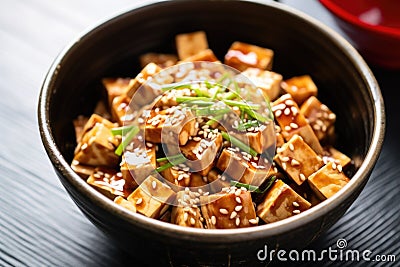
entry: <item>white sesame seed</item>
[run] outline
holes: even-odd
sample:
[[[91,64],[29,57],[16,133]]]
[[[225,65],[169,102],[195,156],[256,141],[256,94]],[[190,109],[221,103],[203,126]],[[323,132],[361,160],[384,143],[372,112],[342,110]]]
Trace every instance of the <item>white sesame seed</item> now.
[[[188,219],[188,214],[186,211],[183,216],[184,221],[186,222]]]
[[[285,162],[282,162],[282,166],[283,170],[286,170],[287,168],[287,166]]]
[[[295,159],[292,159],[291,162],[292,167],[293,166],[297,166],[300,165],[300,162]]]
[[[337,166],[336,163],[333,162],[332,165],[332,169],[335,170]]]
[[[203,140],[199,137],[197,136],[192,139],[197,142]]]
[[[228,214],[228,210],[223,208],[219,209],[219,211],[220,213],[225,215]]]
[[[289,149],[292,151],[294,151],[294,146],[291,142],[289,145]]]
[[[214,226],[216,223],[216,218],[213,214],[213,216],[211,216],[211,222]]]
[[[209,182],[208,181],[207,177],[205,176],[202,177],[202,178],[205,183]]]
[[[240,224],[240,218],[238,217],[236,217],[236,221],[235,222],[236,226],[239,226]]]
[[[293,100],[289,99],[285,101],[285,102],[286,105],[290,105],[291,106],[295,104],[295,102]]]
[[[285,108],[284,112],[284,116],[285,114],[286,116],[290,114],[290,109],[289,108]]]
[[[258,217],[253,219],[249,219],[249,223],[252,224],[258,224],[258,220],[259,222],[258,218]]]
[[[236,211],[232,211],[231,216],[230,214],[230,219],[232,219],[236,217],[237,216],[237,212]]]
[[[241,210],[242,210],[243,206],[241,205],[239,205],[235,207],[235,211],[238,212]]]
[[[152,188],[155,189],[156,189],[157,184],[156,181],[152,181]]]
[[[287,162],[291,159],[289,157],[285,156],[284,157],[280,157],[281,161],[283,162]]]
[[[291,109],[292,112],[295,117],[298,113],[298,109],[296,107],[292,106]]]
[[[282,110],[277,110],[275,113],[275,117],[277,117],[277,118],[281,116],[282,114]]]
[[[297,124],[292,122],[291,124],[290,122],[290,127],[294,129],[297,129],[299,126]]]
[[[293,214],[299,214],[300,212],[300,210],[295,209],[294,211],[293,209]]]
[[[298,202],[294,201],[293,200],[293,204],[292,202],[293,206],[298,207],[300,206]]]
[[[237,203],[241,204],[241,202],[242,202],[240,197],[238,195],[235,199]]]
[[[328,116],[329,121],[330,120],[332,120],[336,119],[336,115],[334,113],[330,113]]]
[[[305,175],[302,173],[301,174],[300,172],[299,177],[301,181],[305,181],[306,179]]]
[[[96,172],[93,176],[96,178],[98,178],[98,179],[102,177],[97,173]]]
[[[85,150],[88,146],[87,142],[86,144],[85,142],[81,147],[82,152],[84,150]]]
[[[285,131],[291,131],[292,128],[290,127],[292,126],[286,125],[284,128]]]
[[[194,218],[191,218],[190,221],[191,225],[195,225],[196,222]]]
[[[136,205],[140,205],[143,201],[143,199],[142,198],[138,198],[136,201]]]
[[[338,164],[340,165],[337,165],[337,170],[340,172],[342,172],[342,165]]]

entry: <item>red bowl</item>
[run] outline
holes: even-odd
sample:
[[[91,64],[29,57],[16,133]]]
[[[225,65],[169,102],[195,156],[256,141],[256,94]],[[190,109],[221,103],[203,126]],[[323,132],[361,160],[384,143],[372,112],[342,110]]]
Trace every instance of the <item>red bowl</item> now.
[[[355,0],[351,1],[347,0],[319,0],[333,15],[338,25],[348,36],[356,47],[369,63],[393,69],[400,69],[400,1],[396,0]]]

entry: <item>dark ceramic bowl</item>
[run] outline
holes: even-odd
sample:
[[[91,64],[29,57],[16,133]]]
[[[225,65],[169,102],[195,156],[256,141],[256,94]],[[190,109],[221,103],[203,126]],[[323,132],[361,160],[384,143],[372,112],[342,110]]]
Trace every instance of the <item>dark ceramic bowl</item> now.
[[[347,210],[360,193],[368,179],[380,153],[385,128],[384,105],[378,85],[371,71],[353,47],[342,38],[320,23],[297,11],[276,3],[259,3],[247,1],[203,1],[191,0],[163,2],[146,6],[125,12],[98,25],[78,38],[58,56],[48,73],[41,91],[38,114],[40,131],[44,146],[60,180],[72,198],[85,215],[97,226],[143,262],[154,264],[184,263],[188,265],[257,262],[257,252],[267,245],[268,249],[304,247],[333,225]],[[275,49],[274,70],[287,77],[304,74],[311,74],[320,89],[319,97],[337,113],[337,147],[354,159],[356,169],[350,183],[336,195],[304,213],[291,218],[259,227],[230,230],[207,230],[187,228],[151,219],[128,212],[92,188],[70,168],[75,142],[72,120],[79,114],[91,114],[95,104],[102,94],[100,79],[106,76],[134,76],[139,70],[138,55],[149,51],[174,52],[174,35],[195,30],[206,30],[210,46],[221,59],[233,41],[239,40]]]
[[[400,69],[400,2],[393,0],[355,0],[351,1],[345,0],[320,0],[321,3],[333,14],[334,18],[339,26],[349,37],[361,54],[371,63],[387,68],[396,69]]]

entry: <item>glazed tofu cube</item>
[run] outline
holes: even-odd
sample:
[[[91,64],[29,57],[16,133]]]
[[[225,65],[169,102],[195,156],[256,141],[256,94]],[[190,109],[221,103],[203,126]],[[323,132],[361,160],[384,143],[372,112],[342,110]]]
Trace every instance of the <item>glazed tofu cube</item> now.
[[[206,35],[207,34],[203,31],[197,31],[197,32],[178,34],[176,37],[176,47],[179,59],[183,60],[200,52],[204,50],[208,49],[208,43]]]
[[[209,180],[202,177],[204,177],[208,178],[205,176],[203,176],[198,173],[191,173],[191,177],[189,187],[191,188],[202,187],[206,187],[207,185],[207,180]],[[204,189],[208,190],[208,187]],[[209,171],[208,173],[210,173]]]
[[[144,148],[142,143],[135,139],[130,145],[128,145],[123,155],[120,169],[124,179],[131,185],[135,187],[139,184],[150,175],[152,171],[156,170],[156,146],[148,142]]]
[[[188,109],[182,109],[178,106],[179,107],[172,107],[164,111],[158,112],[153,111],[144,112],[149,114],[144,114],[146,118],[141,120],[145,123],[145,140],[149,142],[156,143],[160,143],[185,145],[189,139],[189,137],[195,134],[195,129],[196,121],[194,116],[192,112]],[[174,154],[180,151],[169,151]]]
[[[189,203],[191,199],[193,203],[199,201],[199,198],[195,196],[189,191],[184,191],[179,191],[176,197],[178,204],[172,207],[171,218],[171,223],[183,226],[190,227],[199,228],[203,228],[202,220],[203,220],[200,210],[197,206]]]
[[[315,134],[311,127],[308,123],[306,119],[300,112],[299,108],[297,104],[294,100],[289,94],[285,94],[272,103],[272,111],[274,112],[275,118],[279,125],[281,129],[281,133],[287,142],[293,135],[297,134],[300,135],[309,146],[318,154],[322,154],[323,150],[318,139]]]
[[[317,86],[316,86],[311,77],[312,76],[306,75],[302,75],[304,76],[299,76],[291,78],[282,82],[281,87],[288,93],[293,96],[294,99],[298,105],[300,105],[307,99],[312,96],[316,96],[318,92]]]
[[[153,63],[148,63],[142,70],[134,79],[130,84],[130,86],[126,88],[125,93],[128,97],[133,98],[133,97],[139,88],[141,86],[147,82],[152,76],[156,74],[162,70],[157,64]],[[141,105],[149,103],[150,103],[149,99],[154,99],[156,95],[155,94],[152,90],[151,88],[146,87],[146,90],[141,90],[140,93],[145,94],[139,97],[135,97],[135,100],[141,100],[142,97],[143,99],[143,103],[138,104]]]
[[[326,105],[321,103],[315,96],[312,96],[303,103],[301,107],[300,112],[305,116],[313,130],[319,140],[326,140],[330,133],[334,132],[334,129],[333,129],[336,118],[336,116]]]
[[[330,147],[326,148],[326,153],[322,158],[325,164],[326,164],[329,162],[334,162],[339,168],[346,167],[351,161],[351,159],[346,155],[333,147]],[[338,166],[341,165],[341,167]]]
[[[219,192],[224,188],[229,188],[230,186],[230,181],[233,179],[230,177],[225,173],[222,175],[218,169],[215,168],[211,170],[210,171],[207,175],[203,177],[204,181],[207,181],[209,185],[210,191],[210,193],[214,193]]]
[[[114,199],[114,201],[115,203],[131,211],[136,213],[136,209],[135,205],[131,202],[120,196],[119,196]]]
[[[268,96],[269,100],[274,101],[278,96],[281,90],[280,85],[282,81],[282,75],[279,74],[271,71],[264,70],[257,68],[247,68],[246,70],[241,73],[246,76],[259,88]]]
[[[115,150],[119,144],[120,140],[112,135],[110,128],[106,127],[107,123],[96,123],[91,129],[85,132],[80,143],[76,146],[74,160],[84,165],[109,167],[113,168],[118,166],[119,160],[119,156],[115,155]],[[90,119],[87,124],[91,123]]]
[[[307,145],[299,135],[295,135],[286,143],[278,150],[274,160],[290,177],[296,184],[300,185],[313,173],[323,166],[323,162],[321,158]]]
[[[264,222],[269,223],[275,222],[293,216],[302,212],[310,208],[311,204],[306,200],[299,195],[290,187],[280,180],[277,180],[268,192],[263,200],[257,207],[257,214]]]
[[[165,212],[168,207],[168,203],[173,203],[170,201],[174,201],[175,196],[175,192],[171,188],[164,184],[154,177],[150,175],[143,182],[137,189],[129,195],[128,200],[133,203],[136,208],[137,212],[151,218],[158,218]]]
[[[113,123],[107,119],[106,119],[102,117],[97,114],[92,114],[88,121],[86,123],[82,131],[82,136],[87,132],[92,129],[95,125],[99,123],[102,124],[108,128],[111,129],[118,126],[118,124]]]
[[[208,229],[229,229],[249,227],[258,225],[258,219],[256,215],[250,192],[239,189],[229,189],[229,191],[200,197],[201,209],[204,219]]]
[[[114,98],[121,95],[125,93],[127,89],[131,84],[135,80],[128,78],[104,78],[103,80],[102,78],[102,83],[105,88],[107,92],[108,98],[108,103],[111,107],[112,102]]]
[[[326,199],[331,197],[346,185],[350,181],[348,177],[343,173],[341,168],[337,166],[335,162],[330,162],[319,170],[311,175],[308,179],[308,183],[315,193],[322,199]]]
[[[111,111],[113,119],[118,122],[118,124],[122,126],[130,124],[134,120],[136,116],[136,112],[132,109],[130,104],[131,100],[132,99],[125,95],[121,95],[114,98],[111,107]]]
[[[240,71],[245,71],[249,67],[258,68],[264,70],[271,70],[274,53],[272,50],[254,45],[241,42],[234,42],[229,49],[225,57],[225,64],[226,64]]]
[[[250,184],[258,186],[264,182],[267,177],[268,172],[268,168],[266,168],[267,163],[261,158],[256,160],[246,153],[242,153],[234,148],[229,147],[224,149],[221,153],[217,161],[216,167],[222,171],[226,172],[230,176],[234,179],[242,183]]]
[[[147,53],[142,55],[141,55],[139,59],[142,68],[149,64],[150,63],[154,63],[158,65],[158,66],[162,68],[166,68],[172,66],[176,64],[178,60],[176,55],[172,54],[154,53]]]
[[[217,132],[210,135],[205,132],[207,138],[197,136],[188,141],[186,145],[179,147],[182,153],[188,160],[187,165],[193,170],[203,176],[206,176],[210,170],[214,167],[215,163],[215,159],[217,155],[221,148],[223,140],[221,134]]]
[[[273,122],[268,124],[264,124],[258,127],[254,127],[247,129],[246,134],[232,132],[231,134],[235,137],[243,142],[243,143],[248,144],[259,154],[264,153],[266,149],[271,148],[274,144],[274,139],[275,131]]]
[[[219,61],[217,57],[215,56],[214,52],[210,49],[206,49],[201,51],[200,51],[197,53],[182,60],[181,63],[184,62],[191,62],[202,61],[213,62],[217,62]]]
[[[121,173],[116,171],[112,169],[104,168],[95,168],[93,172],[87,180],[87,183],[91,185],[103,194],[113,200],[116,196],[121,196],[126,197],[132,192],[125,187],[125,181],[123,178]]]
[[[190,172],[190,168],[183,164],[180,164],[180,166],[174,166],[163,171],[161,173],[164,178],[171,183],[175,185],[184,187],[188,187],[190,184],[192,173]],[[166,163],[162,163],[161,166],[164,164]]]

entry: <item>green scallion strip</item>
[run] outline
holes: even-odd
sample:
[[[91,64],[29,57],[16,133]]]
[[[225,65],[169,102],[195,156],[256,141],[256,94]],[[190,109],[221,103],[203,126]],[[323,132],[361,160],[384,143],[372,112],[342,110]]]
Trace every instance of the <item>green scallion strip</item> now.
[[[225,114],[232,110],[229,108],[214,109],[209,107],[206,108],[197,109],[196,112],[196,116],[205,116],[212,115],[216,116],[221,114]]]
[[[123,151],[126,147],[133,139],[139,132],[139,127],[135,126],[125,135],[125,137],[115,151],[115,153],[116,155],[121,156]]]
[[[211,98],[203,97],[186,96],[182,96],[180,97],[176,97],[176,101],[179,103],[190,101],[205,101],[212,102],[209,100],[213,100]]]
[[[167,163],[157,168],[156,169],[155,171],[159,173],[176,165],[183,163],[188,160],[182,155],[180,156],[182,157],[176,157],[178,158],[174,159]]]
[[[212,126],[211,125],[217,122],[221,119],[223,118],[224,114],[219,114],[221,115],[218,115],[213,118],[209,119],[209,121],[207,121],[206,125]]]
[[[251,104],[238,101],[237,101],[226,99],[221,100],[226,104],[230,106],[235,106],[253,110],[254,109],[256,110],[260,108],[260,105],[256,104]]]
[[[170,157],[164,157],[156,159],[157,162],[163,162],[168,160],[172,160],[170,161],[183,157],[182,154],[177,154],[179,155],[168,156]]]
[[[129,125],[120,127],[113,128],[112,127],[111,132],[114,136],[117,135],[121,135],[121,136],[127,133],[135,127],[134,125]]]
[[[161,86],[161,90],[165,92],[166,91],[176,89],[182,89],[187,88],[191,86],[192,82],[187,82],[181,83],[183,82],[180,82],[176,83],[166,84]]]
[[[216,84],[217,82],[219,84],[227,78],[229,77],[229,74],[228,73],[224,73],[221,77],[216,80]]]
[[[276,176],[272,176],[269,180],[267,186],[262,190],[257,186],[252,185],[238,182],[236,181],[232,181],[230,182],[231,186],[234,186],[239,188],[243,187],[252,192],[263,194],[264,193],[270,188],[275,181],[276,180]]]
[[[191,89],[195,92],[197,97],[208,97],[208,98],[210,97],[207,93],[203,91],[199,88],[196,88],[192,87]]]
[[[245,108],[244,110],[248,115],[257,120],[261,122],[262,123],[264,123],[268,121],[268,118],[266,118],[262,115],[258,113],[253,110],[247,108],[247,109]]]
[[[241,123],[239,124],[237,129],[240,131],[243,131],[248,129],[249,128],[254,127],[258,127],[261,125],[257,122],[255,122],[249,121],[251,122],[247,122]]]
[[[215,102],[207,101],[198,100],[194,100],[192,101],[187,101],[183,103],[183,104],[191,106],[203,106],[205,107],[215,105]]]
[[[223,131],[221,133],[223,138],[228,141],[230,141],[233,145],[237,147],[243,151],[248,153],[254,157],[258,155],[258,153],[253,149],[249,146],[248,146],[238,139],[234,137]]]

